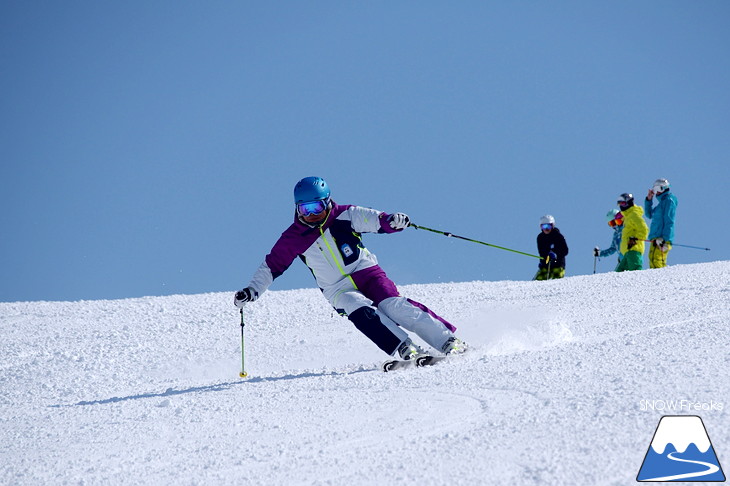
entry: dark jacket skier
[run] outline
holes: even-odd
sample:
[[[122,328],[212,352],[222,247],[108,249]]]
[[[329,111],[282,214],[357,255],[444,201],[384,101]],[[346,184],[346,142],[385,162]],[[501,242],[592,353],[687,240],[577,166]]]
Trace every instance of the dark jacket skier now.
[[[537,242],[538,252],[541,257],[539,268],[534,280],[542,280],[562,278],[565,276],[566,257],[569,251],[565,238],[557,227],[555,227],[555,218],[549,214],[540,218],[540,223],[541,231],[537,238]]]

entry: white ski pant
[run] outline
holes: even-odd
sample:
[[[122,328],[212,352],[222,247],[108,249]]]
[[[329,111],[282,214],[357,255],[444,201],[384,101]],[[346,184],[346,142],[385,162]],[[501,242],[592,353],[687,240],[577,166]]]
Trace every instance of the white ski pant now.
[[[446,342],[453,334],[443,323],[427,312],[409,302],[407,298],[400,296],[383,299],[376,308],[376,312],[383,326],[399,340],[401,344],[410,337],[403,329],[414,333],[429,345],[440,352]],[[337,288],[330,288],[323,292],[325,296],[334,308],[349,315],[361,307],[373,306],[373,302],[355,288],[346,278]],[[390,354],[395,354],[397,348]]]

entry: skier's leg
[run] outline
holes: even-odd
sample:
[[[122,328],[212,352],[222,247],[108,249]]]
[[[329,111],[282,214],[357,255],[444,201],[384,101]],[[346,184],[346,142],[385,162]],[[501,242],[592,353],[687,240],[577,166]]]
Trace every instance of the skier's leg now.
[[[356,310],[348,315],[349,320],[367,337],[377,345],[382,350],[389,355],[394,355],[404,341],[408,340],[407,334],[396,326],[391,328],[385,324],[373,307],[365,306]]]
[[[540,268],[534,278],[534,280],[542,281],[543,280],[547,280],[549,276],[548,273],[548,269],[549,268],[545,267],[544,268]]]
[[[629,271],[642,270],[643,268],[643,254],[639,252],[634,250],[629,250],[624,256],[622,260],[622,265],[625,261],[626,264],[624,268]]]
[[[422,309],[423,305],[405,298],[406,297],[391,297],[382,301],[378,306],[378,310],[402,327],[416,334],[432,347],[440,351],[442,351],[448,340],[454,336],[452,332],[444,322],[426,308],[426,312]]]
[[[669,251],[671,251],[672,247],[671,243],[667,242],[664,243],[665,251],[663,251],[663,267],[666,267],[667,263],[667,260]]]
[[[649,249],[649,263],[650,269],[660,268],[657,253],[661,252],[652,241]]]
[[[384,322],[393,322],[407,330],[415,333],[430,345],[438,350],[442,350],[449,339],[453,337],[454,326],[434,313],[424,305],[401,296],[398,291],[396,286],[379,266],[374,266],[354,273],[352,277],[358,289],[368,298],[372,300]]]
[[[356,328],[377,345],[381,350],[390,355],[394,355],[404,341],[410,341],[408,334],[389,319],[381,317],[372,305],[372,301],[356,290],[352,289],[340,289],[330,301],[337,311],[342,315],[346,315]]]
[[[650,247],[649,254],[650,269],[662,268],[666,267],[666,264],[668,252],[671,248],[671,243],[664,242],[664,247],[666,251],[652,243]]]

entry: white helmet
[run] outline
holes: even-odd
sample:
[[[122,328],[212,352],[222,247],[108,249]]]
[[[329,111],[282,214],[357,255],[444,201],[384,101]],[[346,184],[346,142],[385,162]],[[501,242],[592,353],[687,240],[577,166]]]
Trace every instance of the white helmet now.
[[[654,193],[661,193],[669,189],[670,185],[670,184],[668,180],[663,178],[660,178],[655,181],[652,189]]]
[[[554,225],[555,223],[555,219],[552,215],[548,214],[546,214],[540,218],[540,224],[550,224]]]

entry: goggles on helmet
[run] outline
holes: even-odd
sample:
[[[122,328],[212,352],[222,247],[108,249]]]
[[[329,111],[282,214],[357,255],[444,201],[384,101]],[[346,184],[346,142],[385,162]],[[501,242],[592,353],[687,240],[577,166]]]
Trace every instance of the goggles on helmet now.
[[[614,219],[608,222],[608,223],[610,227],[614,227],[619,226],[623,224],[623,216],[620,212],[615,215]]]
[[[320,214],[326,210],[328,205],[328,200],[318,200],[309,202],[297,204],[297,211],[300,216],[316,215]]]
[[[542,230],[548,230],[553,229],[553,224],[549,223],[545,223],[547,224],[542,224],[540,225]]]

